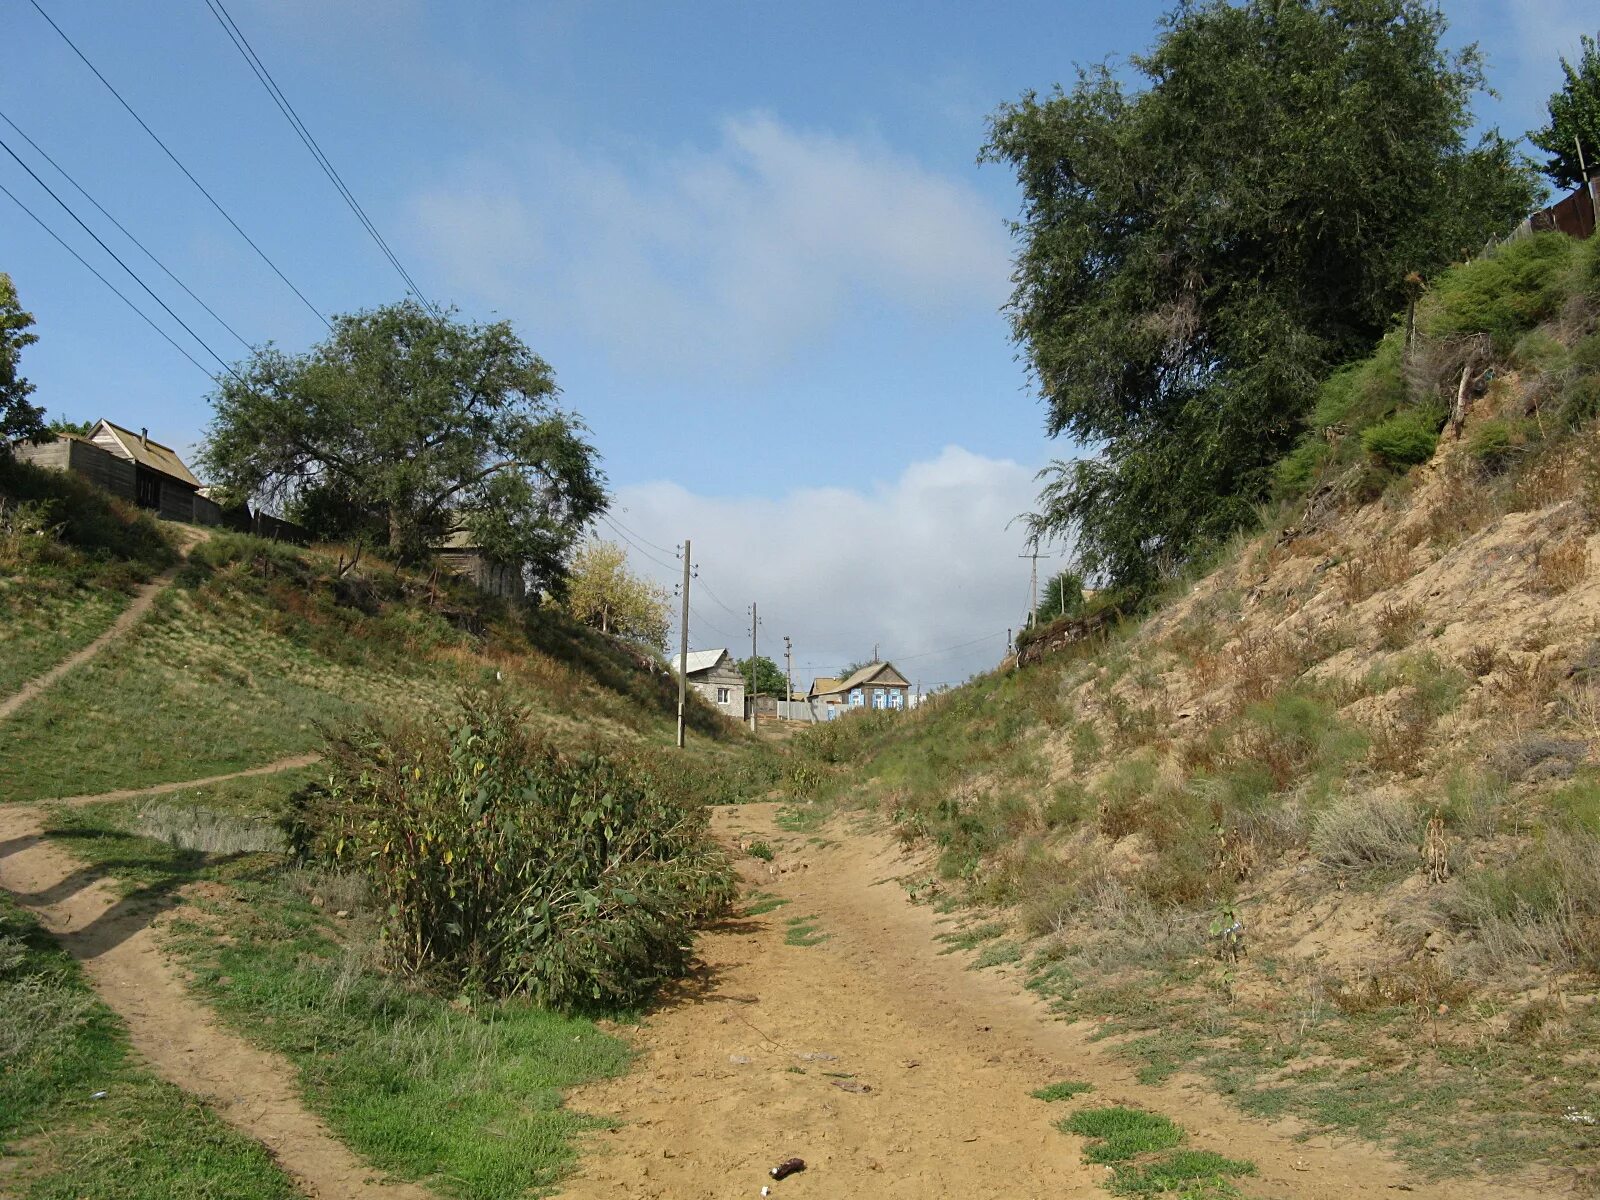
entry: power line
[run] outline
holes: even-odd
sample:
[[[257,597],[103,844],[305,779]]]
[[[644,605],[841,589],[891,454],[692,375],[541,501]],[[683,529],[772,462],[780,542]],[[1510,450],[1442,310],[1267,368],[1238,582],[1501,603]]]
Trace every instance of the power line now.
[[[666,570],[675,572],[678,567],[663,561],[636,544],[613,523],[607,514],[601,512],[597,517],[604,522],[628,545],[639,553],[645,558]]]
[[[197,295],[151,251],[108,211],[75,179],[6,114],[0,110],[0,118],[97,210],[170,279],[248,350],[252,348],[251,344]]]
[[[20,199],[1,183],[0,190],[15,203],[50,236],[65,249],[163,338],[198,369],[209,378],[215,379],[202,364],[161,328],[142,310],[51,228]]]
[[[4,140],[0,138],[0,148],[13,158],[56,203],[153,299],[226,371],[234,373],[231,367],[157,294],[101,239],[98,235]]]
[[[652,548],[666,554],[676,554],[675,550],[651,542],[627,526],[622,524],[613,514],[608,512],[607,517],[621,530],[625,530],[639,541]]]
[[[400,261],[355,197],[239,27],[220,0],[206,0],[207,6],[278,108],[346,204],[418,301],[438,316],[443,317],[442,310],[424,295],[414,279]]]
[[[701,586],[711,597],[715,603],[731,616],[742,621],[742,614],[736,612],[731,608],[710,588],[709,584],[702,581]]]
[[[994,633],[960,644],[910,655],[898,656],[897,662],[908,662],[936,655],[941,655],[950,653],[1002,637],[1004,635],[998,633]]]
[[[140,116],[109,81],[40,5],[39,0],[30,0],[31,4],[158,146],[277,276],[326,327],[332,328],[331,323],[288,278],[178,158],[168,146]]]

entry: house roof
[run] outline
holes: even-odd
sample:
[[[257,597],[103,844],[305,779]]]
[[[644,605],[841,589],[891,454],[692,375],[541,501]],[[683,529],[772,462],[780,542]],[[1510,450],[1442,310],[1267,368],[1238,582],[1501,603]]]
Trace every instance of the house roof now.
[[[171,448],[101,418],[95,430],[91,431],[91,440],[100,427],[104,427],[131,460],[137,464],[156,471],[197,488],[200,482]]]
[[[710,650],[690,651],[687,658],[687,674],[692,675],[710,670],[718,665],[724,657],[731,657],[726,647]],[[679,655],[673,655],[670,661],[671,669],[676,673],[679,669]]]
[[[818,679],[813,683],[813,694],[825,694],[844,693],[869,683],[881,680],[884,685],[909,687],[909,683],[889,662],[878,662],[864,666],[844,680]],[[819,690],[819,686],[824,684],[832,685]],[[886,674],[893,678],[883,678]]]
[[[816,677],[813,681],[808,695],[813,696],[830,694],[839,690],[840,680],[832,677]]]

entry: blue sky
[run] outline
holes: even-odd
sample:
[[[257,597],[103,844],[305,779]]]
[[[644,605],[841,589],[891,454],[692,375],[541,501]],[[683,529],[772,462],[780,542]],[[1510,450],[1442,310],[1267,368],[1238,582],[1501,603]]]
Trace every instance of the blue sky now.
[[[1028,505],[1033,470],[1068,448],[1049,444],[1002,319],[1014,186],[1002,168],[975,165],[986,115],[999,102],[1070,77],[1073,65],[1143,49],[1165,5],[1060,3],[1007,5],[427,3],[422,0],[231,0],[230,10],[363,204],[428,295],[473,317],[506,316],[547,360],[601,447],[640,569],[664,578],[675,543],[692,535],[707,583],[729,603],[709,609],[695,643],[730,641],[749,598],[762,600],[770,642],[794,633],[802,666],[825,669],[872,647],[927,663],[929,683],[992,664],[1023,607],[1028,573],[1010,517]],[[389,301],[401,287],[199,1],[41,0],[48,11],[315,305],[327,314]],[[0,79],[0,107],[247,339],[305,348],[322,327],[206,204],[25,0],[0,12],[8,69]],[[183,447],[202,435],[208,381],[0,196],[0,259],[40,324],[23,366],[49,410],[76,418],[119,416]],[[1570,0],[1506,3],[1448,4],[1455,40],[1480,40],[1502,99],[1483,103],[1483,117],[1514,133],[1533,125],[1591,13]],[[10,159],[0,154],[0,179],[166,326],[167,321]],[[130,249],[124,255],[224,359],[244,350]],[[981,634],[995,642],[943,653]],[[0,136],[37,163],[3,123]]]

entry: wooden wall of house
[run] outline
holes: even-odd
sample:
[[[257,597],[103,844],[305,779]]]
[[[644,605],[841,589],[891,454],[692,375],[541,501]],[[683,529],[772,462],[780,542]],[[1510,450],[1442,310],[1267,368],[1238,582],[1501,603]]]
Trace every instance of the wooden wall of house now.
[[[20,459],[48,469],[69,470],[84,477],[92,483],[106,491],[130,502],[135,501],[135,471],[134,464],[91,443],[76,438],[62,437],[53,442],[41,444],[24,443],[16,447],[14,453]]]
[[[481,590],[489,594],[517,600],[525,598],[526,590],[522,572],[517,566],[495,561],[472,549],[450,549],[438,551],[438,557],[442,564],[456,574],[468,579]]]

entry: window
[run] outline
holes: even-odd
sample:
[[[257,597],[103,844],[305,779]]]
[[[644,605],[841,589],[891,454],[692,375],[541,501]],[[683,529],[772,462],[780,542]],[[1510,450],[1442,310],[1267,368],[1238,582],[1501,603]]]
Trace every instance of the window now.
[[[873,700],[872,707],[875,709],[884,709],[887,705],[887,701],[885,689],[880,687],[873,690]]]
[[[864,704],[864,696],[863,689],[859,688],[855,688],[849,694],[849,702],[851,707],[862,707]]]
[[[899,710],[904,707],[904,693],[899,690],[892,690],[889,696],[889,708]]]
[[[719,704],[726,704],[731,702],[731,691],[729,687],[719,686],[716,690],[716,702]]]

